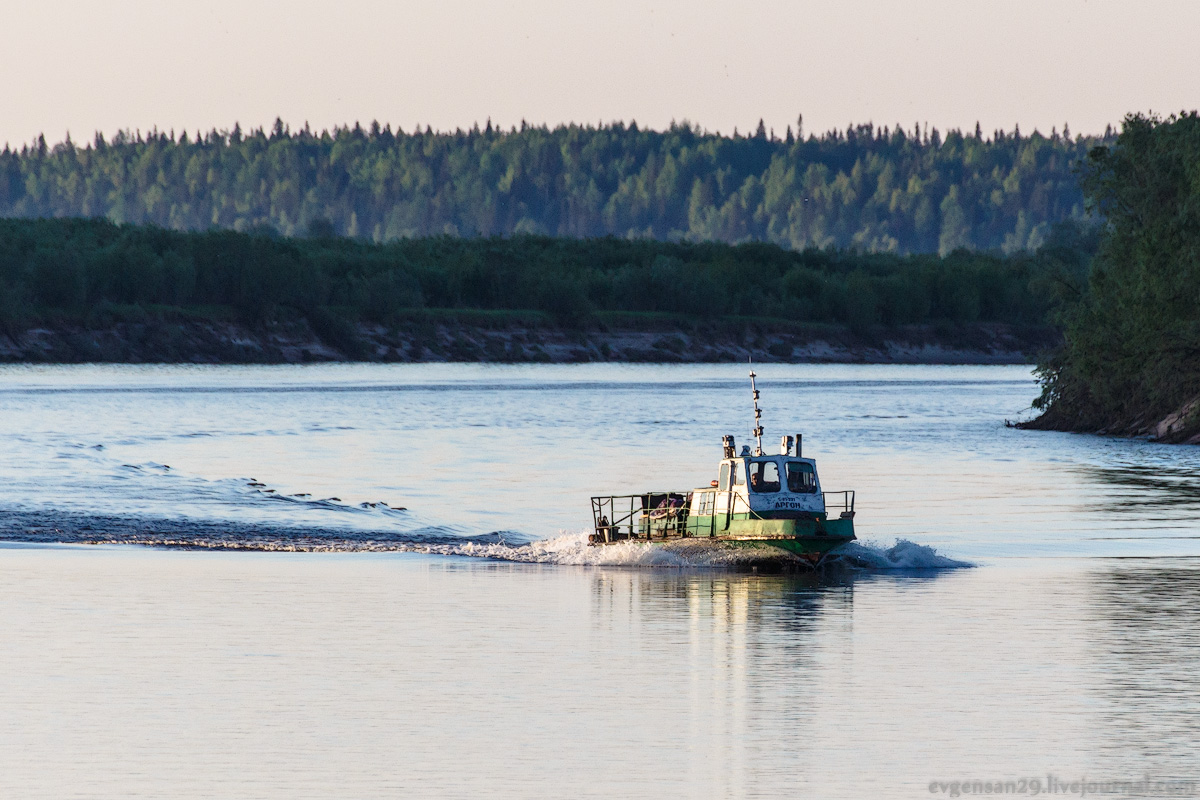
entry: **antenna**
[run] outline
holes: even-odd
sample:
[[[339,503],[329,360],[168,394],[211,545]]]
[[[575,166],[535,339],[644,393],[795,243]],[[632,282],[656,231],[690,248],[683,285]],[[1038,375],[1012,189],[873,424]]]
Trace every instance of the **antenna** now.
[[[761,424],[761,410],[758,405],[758,401],[760,395],[755,383],[756,374],[753,370],[751,359],[749,376],[751,380],[755,420],[755,426],[751,434],[756,437],[757,442],[755,452],[756,456],[762,456],[762,442],[763,428]]]

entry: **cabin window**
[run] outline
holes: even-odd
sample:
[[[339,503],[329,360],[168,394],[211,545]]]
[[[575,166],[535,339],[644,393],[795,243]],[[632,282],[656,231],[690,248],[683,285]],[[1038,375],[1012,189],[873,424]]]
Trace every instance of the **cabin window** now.
[[[697,514],[700,516],[711,516],[714,512],[716,493],[711,491],[700,493]]]
[[[780,488],[780,482],[778,466],[775,461],[763,461],[749,463],[750,485],[753,490],[761,493],[778,492]]]
[[[787,462],[787,471],[788,490],[793,493],[815,493],[817,488],[815,471],[813,465],[803,462]]]
[[[745,484],[745,480],[740,463],[735,462],[731,465],[732,475],[732,481],[735,486],[740,486]]]
[[[719,491],[726,491],[729,489],[730,477],[730,464],[725,463],[720,466],[719,486],[718,487]]]

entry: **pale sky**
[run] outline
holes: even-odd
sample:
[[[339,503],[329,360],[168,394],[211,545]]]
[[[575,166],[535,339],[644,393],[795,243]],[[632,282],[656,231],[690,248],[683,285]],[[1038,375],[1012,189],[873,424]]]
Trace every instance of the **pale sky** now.
[[[416,123],[445,131],[490,119],[502,125],[623,120],[659,128],[683,118],[724,133],[752,130],[760,117],[779,134],[803,112],[806,133],[865,122],[972,129],[978,119],[986,132],[1019,124],[1024,134],[1069,122],[1073,132],[1099,132],[1131,110],[1168,112],[1200,107],[1200,3],[1190,0],[889,0],[747,0],[719,3],[708,0],[543,0],[410,2],[367,0],[315,3],[248,0],[7,0],[0,9],[0,143],[24,144],[43,131],[52,144],[69,132],[78,143],[123,128],[198,129],[267,126],[278,116],[295,128],[307,121],[315,128],[375,119],[411,130]]]

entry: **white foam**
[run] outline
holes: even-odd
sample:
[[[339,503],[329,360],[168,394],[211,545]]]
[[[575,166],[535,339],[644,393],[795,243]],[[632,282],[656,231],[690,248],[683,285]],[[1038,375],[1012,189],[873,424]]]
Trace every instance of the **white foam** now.
[[[416,551],[438,554],[499,559],[518,562],[592,566],[675,567],[730,567],[769,560],[784,563],[802,563],[795,556],[776,548],[746,548],[693,540],[661,543],[624,542],[601,546],[588,546],[587,533],[565,533],[556,537],[517,545],[498,543],[441,543],[411,548]]]
[[[488,558],[527,563],[543,563],[569,565],[698,568],[733,568],[754,563],[775,562],[782,566],[804,566],[805,562],[786,551],[768,546],[753,548],[732,546],[718,542],[691,540],[661,543],[625,542],[602,546],[588,546],[586,533],[565,533],[557,537],[518,545],[499,543],[442,543],[413,547],[418,551],[438,554]],[[971,563],[939,555],[934,548],[901,539],[889,547],[868,542],[851,542],[830,555],[827,564],[860,570],[936,570],[974,567]]]

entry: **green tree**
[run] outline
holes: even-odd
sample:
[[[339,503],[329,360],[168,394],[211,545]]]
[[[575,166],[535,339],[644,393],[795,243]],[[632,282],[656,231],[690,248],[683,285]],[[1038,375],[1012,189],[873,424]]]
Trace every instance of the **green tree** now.
[[[1006,135],[966,137],[959,130],[925,137],[920,131],[861,124],[815,136],[775,139],[761,123],[750,137],[724,137],[683,122],[660,132],[620,123],[601,126],[522,126],[522,130],[401,131],[378,125],[291,131],[279,119],[269,132],[257,129],[180,136],[154,131],[49,146],[42,136],[31,146],[0,152],[0,215],[14,217],[102,216],[118,223],[152,224],[176,230],[205,230],[216,227],[299,236],[326,219],[334,231],[381,243],[415,236],[459,235],[648,236],[661,240],[767,241],[793,249],[834,246],[903,253],[1032,248],[1053,224],[1087,216],[1073,167],[1099,139]]]
[[[1149,431],[1155,423],[1200,393],[1200,118],[1193,112],[1162,119],[1138,114],[1127,117],[1116,143],[1091,150],[1082,182],[1089,201],[1104,221],[1103,234],[1086,289],[1077,293],[1064,281],[1072,301],[1063,312],[1066,331],[1066,345],[1040,366],[1044,391],[1035,405],[1046,411],[1034,426],[1132,433]]]

